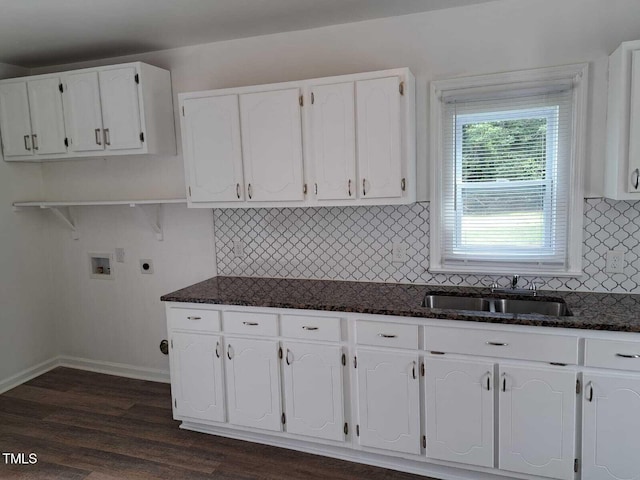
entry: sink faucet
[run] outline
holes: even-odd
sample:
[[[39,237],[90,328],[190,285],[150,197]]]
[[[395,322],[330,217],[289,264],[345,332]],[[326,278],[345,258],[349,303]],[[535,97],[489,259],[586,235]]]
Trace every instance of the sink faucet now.
[[[492,284],[490,289],[492,293],[511,294],[528,295],[537,296],[537,287],[534,281],[530,282],[529,288],[519,288],[518,283],[520,279],[520,275],[513,275],[511,281],[510,287],[506,288],[500,288],[496,282]]]

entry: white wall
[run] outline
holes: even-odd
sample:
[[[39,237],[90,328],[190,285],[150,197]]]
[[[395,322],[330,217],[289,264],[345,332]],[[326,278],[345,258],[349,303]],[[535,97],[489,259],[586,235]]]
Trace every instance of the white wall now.
[[[607,57],[621,41],[640,38],[640,3],[636,0],[504,0],[474,6],[205,45],[77,64],[38,69],[35,73],[138,60],[172,70],[174,93],[299,79],[407,66],[417,75],[419,184],[421,197],[426,199],[427,111],[427,84],[433,79],[591,61],[586,190],[588,195],[600,196],[604,153]],[[161,293],[212,275],[216,267],[210,242],[211,211],[184,211],[179,206],[168,210],[167,244],[158,244],[141,225],[132,223],[125,212],[96,209],[81,209],[81,241],[71,241],[61,226],[51,226],[49,251],[53,257],[56,297],[64,299],[58,313],[64,353],[114,362],[124,361],[144,368],[161,368],[165,364],[154,349],[164,324],[157,298]],[[100,159],[47,164],[43,166],[44,194],[49,199],[99,199],[185,196],[182,157]],[[152,282],[134,273],[135,264],[126,264],[120,277],[110,285],[87,279],[86,251],[110,250],[123,245],[136,255],[156,256],[157,272]]]
[[[42,178],[39,166],[0,162],[0,327],[0,391],[5,388],[9,378],[50,358],[57,353],[54,319],[51,307],[52,291],[49,276],[49,252],[44,233],[46,227],[41,212],[25,212],[13,213],[11,205],[13,201],[26,200],[40,197],[42,189]],[[4,78],[27,74],[27,70],[0,63],[0,78]]]

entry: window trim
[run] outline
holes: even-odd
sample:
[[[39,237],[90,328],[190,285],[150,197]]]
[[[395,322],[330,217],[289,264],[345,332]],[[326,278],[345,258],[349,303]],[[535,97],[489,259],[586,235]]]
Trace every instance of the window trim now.
[[[584,202],[583,181],[588,81],[588,63],[570,65],[434,81],[430,84],[430,138],[431,142],[430,183],[431,200],[430,259],[429,271],[435,273],[508,274],[516,273],[526,275],[566,277],[582,275],[583,206]],[[568,86],[572,85],[573,99],[572,111],[573,123],[573,133],[570,139],[570,183],[566,267],[562,269],[540,262],[537,268],[533,268],[534,262],[482,262],[481,258],[474,259],[468,264],[462,262],[458,265],[443,265],[441,240],[443,195],[442,180],[444,163],[443,124],[445,100],[454,96],[458,98],[496,95],[508,97],[510,91],[523,91],[540,92]]]

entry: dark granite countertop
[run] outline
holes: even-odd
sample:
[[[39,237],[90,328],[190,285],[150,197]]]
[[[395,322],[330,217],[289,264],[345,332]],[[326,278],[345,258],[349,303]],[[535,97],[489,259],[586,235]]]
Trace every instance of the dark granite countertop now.
[[[483,288],[353,282],[322,280],[307,280],[241,277],[215,277],[161,297],[161,301],[303,309],[403,316],[508,324],[632,332],[640,332],[640,295],[575,292],[557,292],[539,291],[537,299],[564,299],[573,315],[565,317],[558,317],[530,314],[511,314],[425,308],[420,305],[427,292],[449,292],[474,296],[505,297],[491,293],[488,289]]]

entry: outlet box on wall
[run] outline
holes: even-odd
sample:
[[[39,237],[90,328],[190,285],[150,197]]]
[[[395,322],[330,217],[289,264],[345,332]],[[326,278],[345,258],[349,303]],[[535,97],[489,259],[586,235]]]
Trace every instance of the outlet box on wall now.
[[[624,252],[620,251],[608,250],[606,257],[606,264],[605,273],[613,274],[618,273],[624,273]]]

